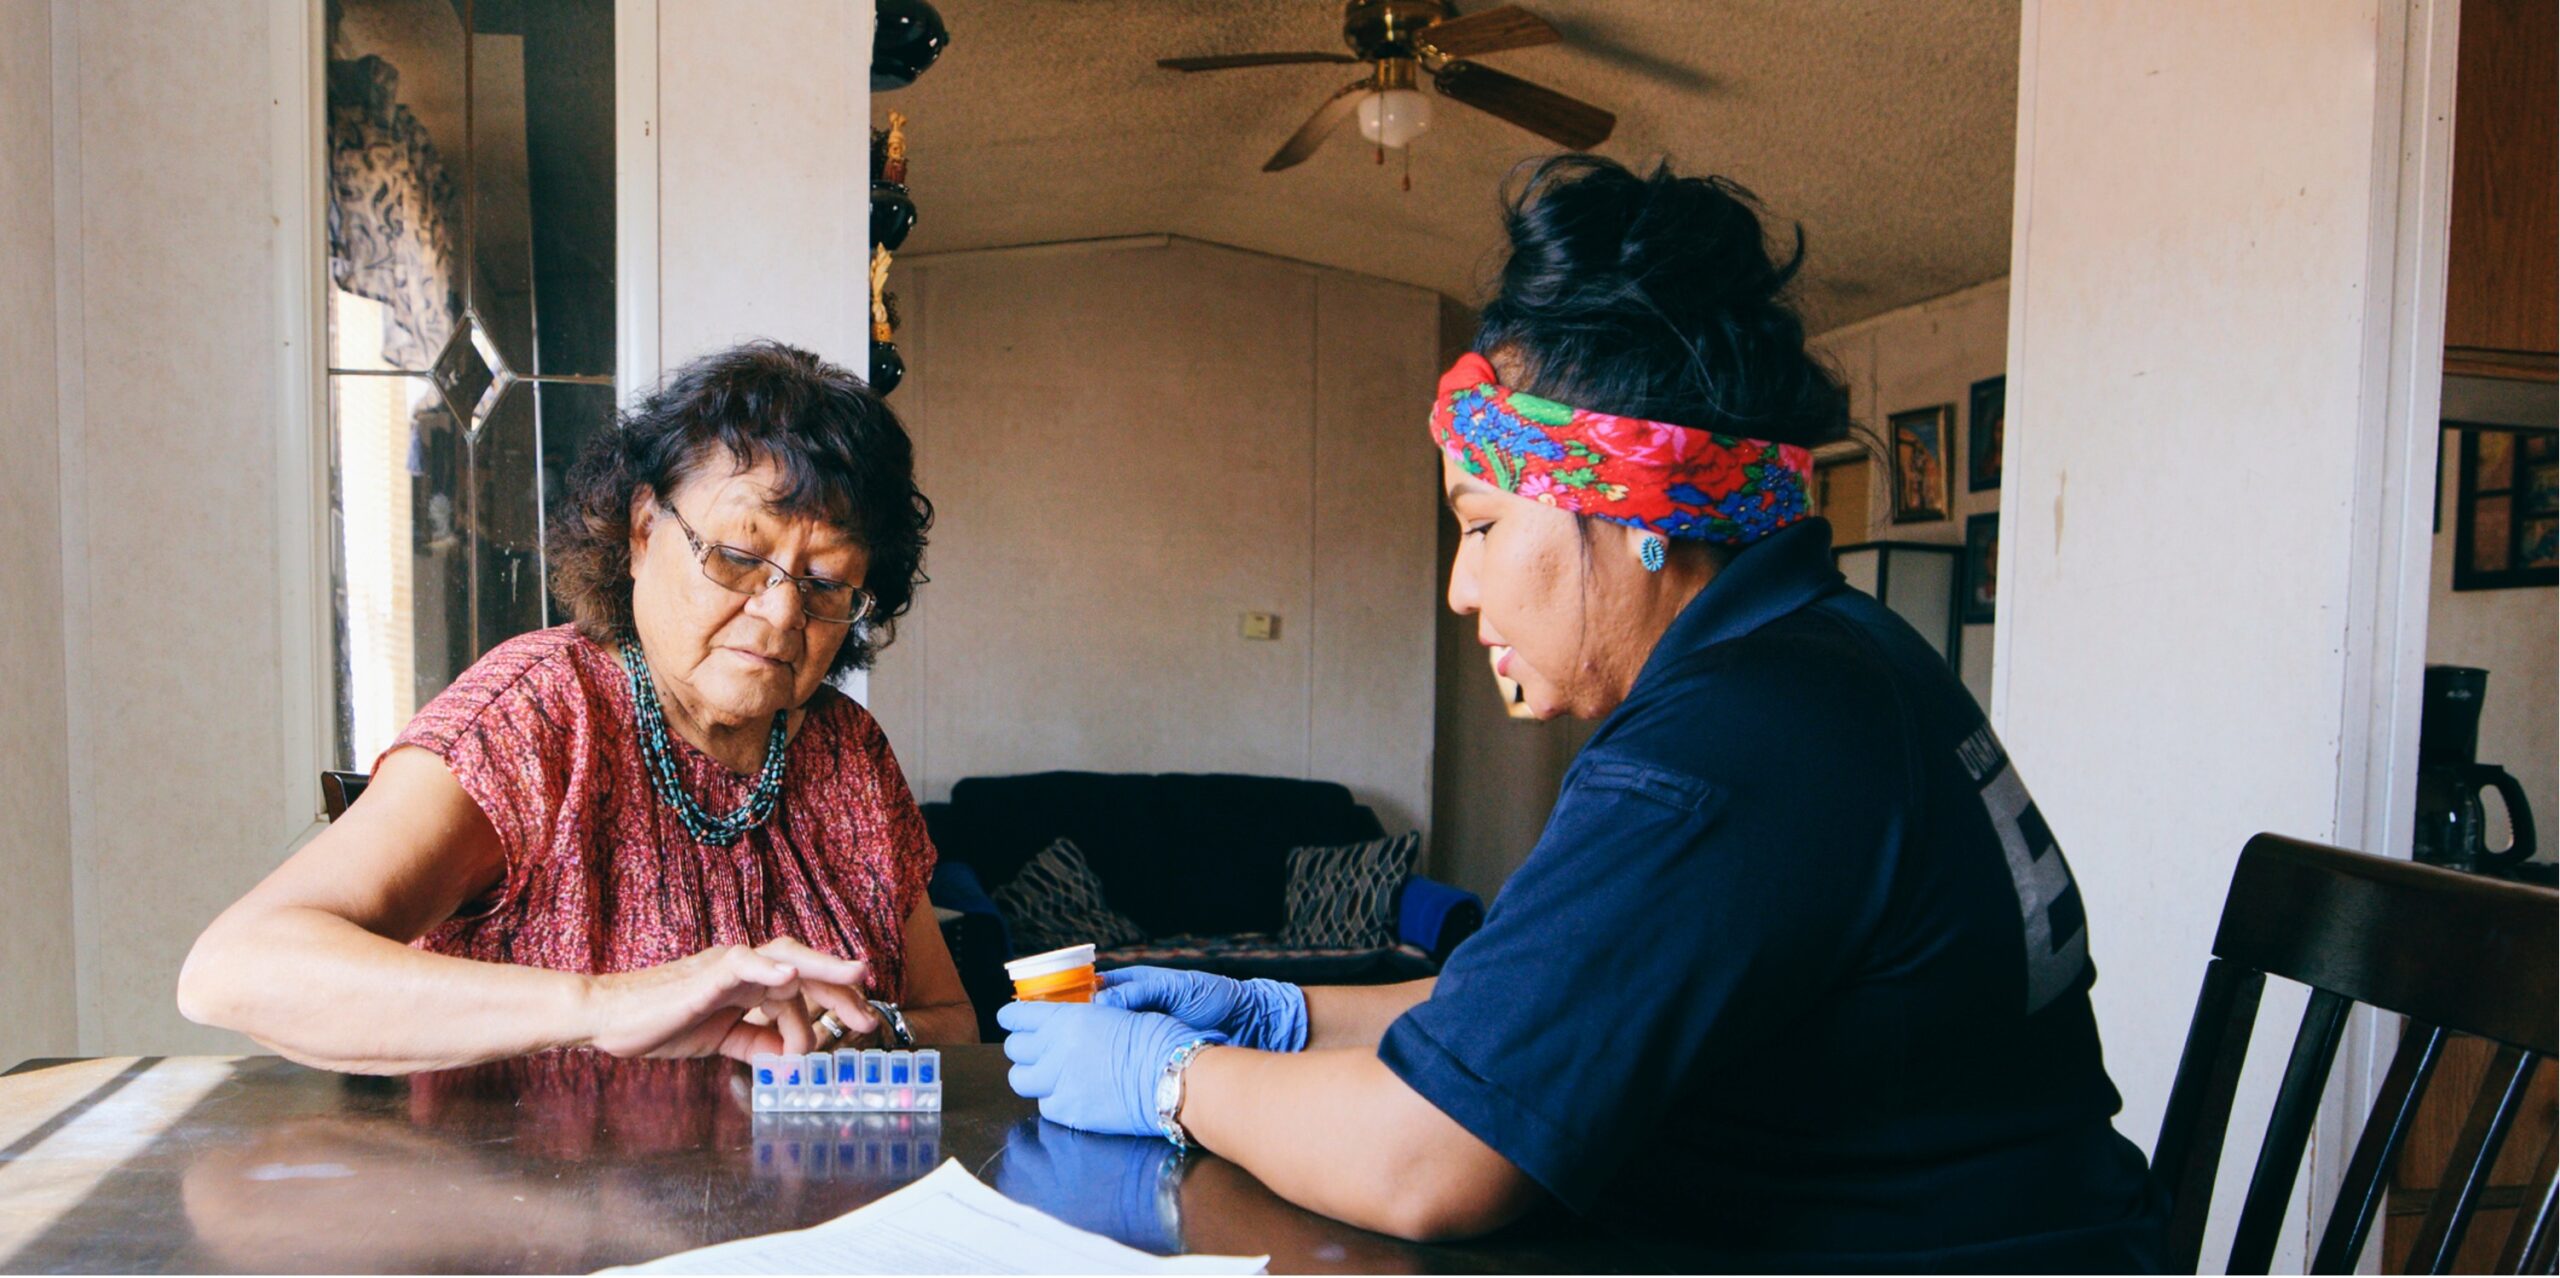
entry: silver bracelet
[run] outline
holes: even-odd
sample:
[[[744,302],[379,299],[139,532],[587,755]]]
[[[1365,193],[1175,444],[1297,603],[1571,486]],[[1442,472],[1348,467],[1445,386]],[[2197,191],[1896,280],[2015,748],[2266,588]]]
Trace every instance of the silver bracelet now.
[[[1201,1050],[1218,1044],[1210,1039],[1199,1039],[1180,1045],[1166,1060],[1155,1091],[1155,1115],[1160,1133],[1181,1153],[1188,1153],[1193,1142],[1178,1118],[1185,1098],[1187,1069]]]
[[[916,1040],[899,1004],[877,1000],[868,1000],[881,1020],[886,1044],[893,1049],[912,1049]]]

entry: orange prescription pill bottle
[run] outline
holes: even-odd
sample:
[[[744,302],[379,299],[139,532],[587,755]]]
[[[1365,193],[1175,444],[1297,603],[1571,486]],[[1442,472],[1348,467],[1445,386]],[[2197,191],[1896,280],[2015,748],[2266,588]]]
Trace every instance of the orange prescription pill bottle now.
[[[1099,984],[1094,964],[1095,948],[1092,944],[1082,944],[1010,961],[1005,966],[1019,1000],[1030,1001],[1089,1003]]]

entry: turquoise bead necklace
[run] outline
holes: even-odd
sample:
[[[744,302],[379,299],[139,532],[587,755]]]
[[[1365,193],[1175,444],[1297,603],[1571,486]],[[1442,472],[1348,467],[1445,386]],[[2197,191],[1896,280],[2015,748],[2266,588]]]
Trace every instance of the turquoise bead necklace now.
[[[675,766],[673,741],[644,655],[636,643],[626,642],[620,648],[620,660],[627,673],[639,726],[643,758],[658,797],[672,809],[689,834],[704,845],[732,846],[748,832],[764,823],[779,805],[787,737],[787,711],[776,714],[762,765],[752,791],[736,810],[722,817],[711,814],[682,787]]]

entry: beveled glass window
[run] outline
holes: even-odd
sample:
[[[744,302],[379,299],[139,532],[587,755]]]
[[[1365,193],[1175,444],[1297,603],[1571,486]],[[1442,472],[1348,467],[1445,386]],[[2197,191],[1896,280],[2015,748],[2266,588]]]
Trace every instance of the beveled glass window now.
[[[561,618],[546,589],[544,520],[581,442],[610,424],[615,401],[614,0],[320,0],[327,12],[325,147],[330,451],[338,767],[366,770],[414,711],[493,645]]]

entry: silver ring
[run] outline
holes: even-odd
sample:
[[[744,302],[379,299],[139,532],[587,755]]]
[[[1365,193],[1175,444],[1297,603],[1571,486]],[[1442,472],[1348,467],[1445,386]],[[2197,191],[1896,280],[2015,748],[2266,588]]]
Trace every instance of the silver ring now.
[[[829,1009],[813,1024],[812,1029],[817,1038],[816,1046],[820,1048],[831,1047],[849,1034],[849,1028],[841,1019],[835,1010]]]

